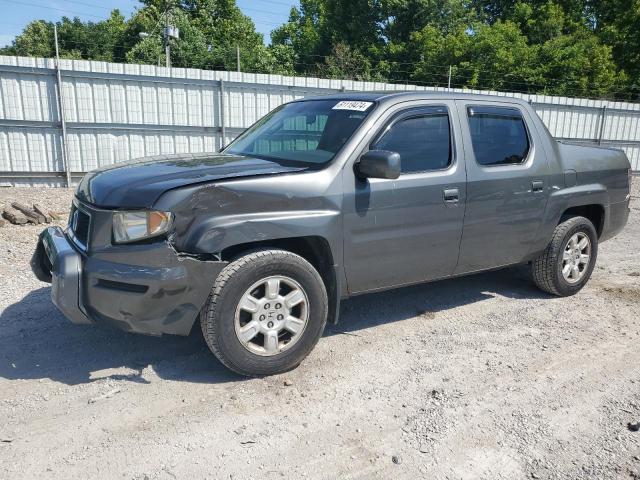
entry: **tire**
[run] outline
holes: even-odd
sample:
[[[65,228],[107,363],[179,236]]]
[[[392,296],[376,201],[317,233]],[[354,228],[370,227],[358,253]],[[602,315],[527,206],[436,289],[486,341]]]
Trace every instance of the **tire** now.
[[[535,283],[540,289],[550,294],[563,297],[573,295],[581,290],[590,278],[596,263],[598,248],[598,240],[596,231],[593,225],[587,218],[577,216],[565,219],[557,226],[550,242],[543,253],[532,262],[532,276]],[[577,245],[584,244],[583,239],[588,239],[589,255],[588,263],[578,265],[578,273],[571,267],[572,263],[584,261],[578,259],[587,253],[585,249],[578,250],[568,244],[575,238],[580,240]],[[569,273],[574,278],[567,278],[563,272],[569,264]],[[569,258],[565,258],[566,249],[567,253]]]
[[[201,326],[206,343],[217,358],[230,370],[245,376],[262,376],[282,373],[296,368],[313,349],[324,331],[328,312],[328,299],[326,289],[321,277],[311,264],[301,257],[288,251],[275,249],[254,251],[238,258],[223,269],[215,281],[213,288],[201,315]],[[251,312],[244,309],[251,306]],[[288,307],[298,300],[296,305]]]

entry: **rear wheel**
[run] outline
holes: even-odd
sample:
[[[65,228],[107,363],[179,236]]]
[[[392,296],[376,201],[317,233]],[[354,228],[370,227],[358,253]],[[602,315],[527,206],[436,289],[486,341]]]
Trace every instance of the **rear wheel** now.
[[[575,294],[582,289],[589,279],[595,266],[597,255],[598,245],[597,234],[593,225],[589,220],[583,217],[578,216],[566,219],[556,227],[551,241],[545,250],[532,264],[532,275],[535,283],[541,289],[556,296],[567,296]]]
[[[296,367],[311,351],[321,336],[327,319],[328,305],[326,289],[318,272],[303,258],[290,252],[282,250],[261,250],[243,256],[226,266],[216,280],[211,294],[201,316],[201,324],[205,340],[212,351],[222,363],[232,370],[243,375],[270,375],[284,372]]]

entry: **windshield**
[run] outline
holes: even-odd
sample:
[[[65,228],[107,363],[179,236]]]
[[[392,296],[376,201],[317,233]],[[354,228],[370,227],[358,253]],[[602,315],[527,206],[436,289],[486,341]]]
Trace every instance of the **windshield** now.
[[[326,100],[309,100],[287,104],[276,109],[264,117],[241,135],[223,151],[226,153],[263,158],[279,161],[291,161],[322,166],[332,160],[336,154],[363,121],[372,107],[373,102]]]

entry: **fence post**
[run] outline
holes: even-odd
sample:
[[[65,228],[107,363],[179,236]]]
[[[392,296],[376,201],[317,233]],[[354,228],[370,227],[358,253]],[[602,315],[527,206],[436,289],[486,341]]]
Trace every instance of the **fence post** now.
[[[67,187],[72,188],[71,179],[71,175],[69,163],[69,159],[67,145],[67,136],[62,87],[62,80],[59,62],[59,51],[57,31],[57,27],[54,23],[54,35],[56,58],[55,57],[56,83],[56,101],[58,108],[58,112],[60,119],[62,136],[61,136],[63,164],[65,169]]]
[[[598,145],[601,145],[603,139],[605,124],[607,116],[607,107],[606,105],[602,107],[602,109],[600,127],[598,141]]]
[[[220,105],[221,137],[221,150],[225,145],[226,133],[225,110],[225,96],[224,81],[221,77],[219,80],[220,86]]]

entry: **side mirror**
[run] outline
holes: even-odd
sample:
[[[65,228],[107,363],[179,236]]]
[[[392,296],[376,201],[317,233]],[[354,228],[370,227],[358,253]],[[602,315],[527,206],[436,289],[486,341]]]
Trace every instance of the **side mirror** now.
[[[370,150],[362,155],[359,160],[355,165],[356,172],[360,177],[365,178],[397,179],[400,175],[401,171],[401,159],[399,153],[382,150]]]

